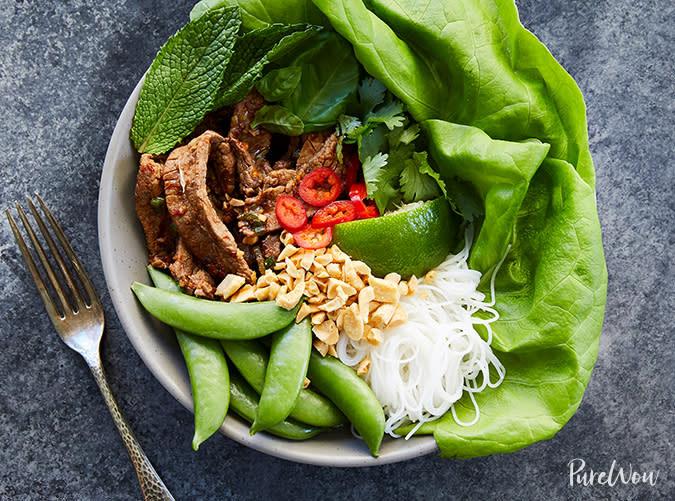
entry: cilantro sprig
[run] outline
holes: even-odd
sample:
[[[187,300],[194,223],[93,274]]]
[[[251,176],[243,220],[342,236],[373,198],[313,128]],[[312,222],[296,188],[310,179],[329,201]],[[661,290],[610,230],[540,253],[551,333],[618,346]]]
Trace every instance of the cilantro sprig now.
[[[395,99],[382,83],[372,78],[367,78],[360,83],[358,91],[358,100],[353,106],[350,115],[342,115],[338,122],[337,130],[341,143],[357,145],[368,196],[375,201],[381,213],[399,204],[427,200],[446,194],[445,184],[429,163],[426,151],[420,151],[419,140],[420,127],[409,119],[401,102]]]

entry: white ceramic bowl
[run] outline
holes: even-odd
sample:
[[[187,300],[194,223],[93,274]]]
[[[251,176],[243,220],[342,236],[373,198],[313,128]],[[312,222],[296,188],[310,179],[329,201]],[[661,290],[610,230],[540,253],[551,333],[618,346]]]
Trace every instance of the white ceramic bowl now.
[[[192,410],[192,400],[189,379],[181,353],[171,329],[155,320],[141,308],[129,287],[135,281],[150,283],[146,270],[147,256],[143,232],[135,213],[134,193],[139,157],[129,138],[133,115],[142,83],[142,79],[129,98],[118,120],[108,147],[100,184],[98,207],[99,242],[106,281],[116,311],[129,339],[146,365],[163,386],[185,407]],[[301,442],[289,441],[261,433],[250,436],[247,424],[235,416],[229,414],[221,428],[222,433],[237,442],[274,456],[298,462],[330,466],[370,466],[401,461],[432,453],[438,449],[432,436],[414,437],[409,440],[384,438],[378,459],[371,456],[364,442],[352,436],[349,429],[333,431]],[[176,434],[192,434],[193,429],[176,429]]]

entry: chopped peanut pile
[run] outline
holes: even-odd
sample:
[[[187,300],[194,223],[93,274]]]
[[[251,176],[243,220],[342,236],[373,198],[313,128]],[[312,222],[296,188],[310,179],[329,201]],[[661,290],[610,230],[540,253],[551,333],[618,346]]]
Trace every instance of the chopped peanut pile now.
[[[406,313],[399,303],[400,296],[415,294],[419,282],[414,276],[408,281],[402,281],[399,274],[391,273],[383,278],[373,276],[369,267],[363,262],[353,260],[336,246],[314,250],[299,248],[293,245],[293,236],[283,231],[281,239],[284,246],[273,269],[260,276],[255,285],[246,285],[234,275],[228,275],[219,286],[217,294],[230,301],[273,300],[281,307],[291,310],[305,297],[296,317],[296,322],[310,316],[314,337],[313,346],[323,355],[337,356],[335,346],[340,336],[345,335],[354,340],[364,339],[375,346],[382,342],[384,329],[400,325],[407,321]],[[367,373],[370,361],[363,360],[359,366],[359,375]]]

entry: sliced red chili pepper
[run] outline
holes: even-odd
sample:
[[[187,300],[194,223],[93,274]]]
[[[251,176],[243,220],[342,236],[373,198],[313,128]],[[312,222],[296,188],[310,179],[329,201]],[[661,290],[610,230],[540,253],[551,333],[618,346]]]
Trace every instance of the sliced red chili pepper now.
[[[332,227],[320,228],[315,228],[308,224],[305,228],[292,234],[295,242],[300,247],[308,249],[317,249],[327,247],[330,243],[332,239]]]
[[[298,190],[301,198],[310,205],[318,207],[322,207],[336,200],[342,190],[342,184],[338,175],[331,168],[320,168],[312,171],[305,175],[301,181]]]
[[[346,165],[345,184],[345,190],[349,189],[357,181],[360,168],[360,163],[358,153],[356,150],[348,154],[345,164]]]
[[[377,206],[373,205],[365,205],[365,212],[361,217],[361,219],[366,219],[378,217],[380,216],[379,210],[378,210]]]
[[[354,205],[351,201],[343,200],[336,201],[318,210],[312,218],[312,226],[316,228],[323,228],[337,224],[354,220],[356,217],[356,211]]]
[[[356,216],[359,219],[367,219],[372,217],[376,217],[380,214],[374,214],[372,210],[369,211],[369,208],[364,201],[367,196],[366,184],[362,183],[355,183],[350,186],[349,193],[350,199],[355,208]]]
[[[352,201],[356,198],[362,201],[367,198],[367,191],[365,183],[353,183],[349,189],[349,196]]]
[[[306,211],[301,201],[294,197],[286,195],[282,195],[277,200],[275,208],[275,214],[280,225],[289,232],[297,231],[305,227],[308,219]]]

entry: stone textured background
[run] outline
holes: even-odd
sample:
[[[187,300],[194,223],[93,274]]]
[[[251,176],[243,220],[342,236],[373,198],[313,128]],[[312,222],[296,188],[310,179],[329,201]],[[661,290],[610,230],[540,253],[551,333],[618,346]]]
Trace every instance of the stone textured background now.
[[[192,1],[126,0],[0,0],[0,198],[3,207],[38,190],[61,220],[102,296],[108,318],[102,351],[111,386],[133,430],[177,499],[450,499],[675,499],[673,473],[674,387],[673,243],[675,222],[674,197],[675,10],[672,0],[522,0],[518,2],[523,23],[541,39],[580,85],[587,101],[590,144],[597,171],[598,202],[609,271],[608,303],[598,362],[579,411],[555,437],[512,454],[460,461],[428,456],[400,464],[360,469],[338,469],[295,464],[252,451],[220,435],[209,439],[196,454],[190,448],[192,417],[157,382],[138,357],[118,323],[106,292],[97,243],[97,198],[99,179],[108,140],[128,95],[166,38],[185,23]],[[0,499],[138,499],[141,495],[132,469],[86,364],[60,342],[42,308],[3,216],[0,230]],[[642,471],[660,470],[657,486],[569,487],[567,461],[582,457],[594,470],[607,470],[612,461]]]

